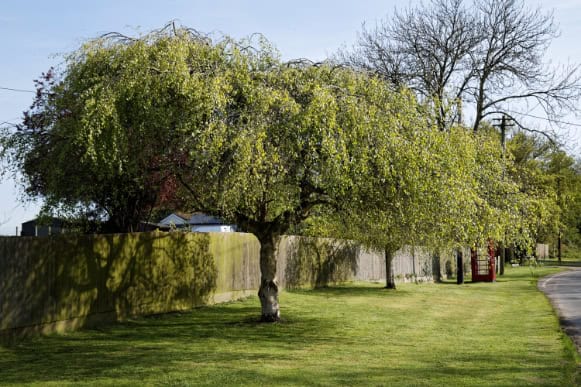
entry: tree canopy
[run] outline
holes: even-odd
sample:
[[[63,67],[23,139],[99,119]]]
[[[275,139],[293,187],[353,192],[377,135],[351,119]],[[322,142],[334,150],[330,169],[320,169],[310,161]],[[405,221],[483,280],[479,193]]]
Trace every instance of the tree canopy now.
[[[52,69],[37,80],[37,95],[21,126],[7,142],[12,165],[23,172],[27,194],[44,197],[46,211],[61,210],[65,215],[80,209],[84,212],[90,211],[97,219],[107,219],[110,231],[135,231],[140,220],[146,220],[150,210],[164,200],[172,199],[174,182],[170,165],[174,163],[179,154],[183,125],[202,117],[203,109],[211,109],[209,102],[213,97],[216,86],[198,73],[223,60],[218,48],[208,45],[203,38],[186,30],[172,38],[160,30],[141,39],[131,39],[115,35],[108,35],[87,42],[78,50],[67,56],[65,68],[60,71]],[[192,44],[183,45],[186,40]]]

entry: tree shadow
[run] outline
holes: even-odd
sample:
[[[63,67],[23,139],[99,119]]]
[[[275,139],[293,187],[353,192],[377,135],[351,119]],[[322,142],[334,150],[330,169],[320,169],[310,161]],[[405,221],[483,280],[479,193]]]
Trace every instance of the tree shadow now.
[[[556,366],[557,362],[516,367],[522,360],[521,355],[509,352],[493,357],[477,354],[470,348],[457,348],[434,359],[433,352],[422,353],[421,343],[390,341],[389,346],[407,346],[416,353],[413,361],[400,362],[387,351],[375,353],[372,357],[384,360],[350,366],[353,359],[340,353],[327,355],[337,359],[322,366],[314,359],[309,363],[301,359],[300,368],[291,366],[304,354],[330,345],[343,348],[356,339],[345,334],[344,326],[346,322],[316,314],[289,311],[287,320],[279,324],[260,324],[256,322],[254,300],[230,304],[196,308],[191,312],[156,315],[80,331],[67,335],[55,335],[31,338],[0,350],[0,380],[4,383],[51,383],[98,384],[101,377],[109,383],[113,380],[148,381],[166,373],[168,378],[161,380],[163,384],[213,383],[222,385],[235,384],[310,385],[324,383],[331,385],[436,385],[453,383],[472,384],[505,385],[509,373],[514,385],[537,384],[554,385],[555,380],[535,380],[536,375],[550,373],[558,378],[565,370]],[[329,297],[391,295],[395,292],[380,293],[378,287],[364,286],[347,286],[296,291],[323,300]],[[274,373],[267,367],[256,366],[246,367],[250,365],[264,364],[281,367]],[[370,354],[353,352],[351,356]]]
[[[352,279],[357,272],[358,266],[358,246],[354,242],[321,238],[299,237],[291,236],[282,240],[279,246],[279,258],[284,274],[282,286],[288,289],[295,289],[306,286],[317,288],[348,281]]]
[[[41,332],[64,331],[89,326],[106,321],[116,321],[140,314],[159,313],[190,308],[204,303],[216,286],[217,271],[212,256],[209,251],[209,235],[203,234],[173,233],[169,234],[151,233],[115,234],[94,236],[82,235],[64,235],[42,238],[0,238],[0,254],[2,271],[0,275],[0,329],[4,336]]]
[[[183,362],[210,364],[235,364],[243,357],[245,361],[265,362],[272,357],[271,350],[276,347],[276,361],[292,361],[292,352],[302,348],[328,344],[330,340],[341,340],[336,332],[341,330],[342,322],[329,319],[313,318],[291,313],[279,324],[259,324],[256,315],[256,309],[252,301],[231,305],[215,305],[211,307],[200,307],[188,312],[157,315],[116,323],[102,324],[95,328],[88,328],[66,335],[54,335],[30,337],[0,348],[0,379],[4,383],[37,383],[91,380],[95,383],[96,377],[114,377],[118,373],[133,378],[144,370],[154,370],[174,368]],[[260,348],[255,347],[257,342],[261,343]]]

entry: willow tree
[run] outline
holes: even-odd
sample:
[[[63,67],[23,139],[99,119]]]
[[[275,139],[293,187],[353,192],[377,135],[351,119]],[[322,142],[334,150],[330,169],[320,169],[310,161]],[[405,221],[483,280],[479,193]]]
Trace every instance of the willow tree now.
[[[387,115],[385,108],[392,101],[406,99],[391,91],[384,82],[347,69],[304,63],[280,63],[266,46],[258,51],[243,51],[232,45],[231,61],[224,75],[227,91],[214,107],[208,125],[193,127],[186,146],[190,153],[179,174],[179,178],[196,207],[232,220],[258,238],[261,244],[260,260],[261,276],[259,295],[262,306],[262,320],[275,321],[279,319],[278,292],[276,277],[276,249],[279,236],[308,219],[317,211],[336,211],[348,207],[357,197],[359,184],[370,172],[368,162],[375,154],[379,126]]]
[[[356,219],[355,226],[352,230],[354,238],[369,246],[382,250],[385,256],[386,278],[386,288],[396,289],[393,267],[393,262],[396,251],[407,245],[420,245],[428,247],[441,247],[449,242],[450,229],[458,225],[455,217],[472,191],[465,189],[467,176],[463,172],[464,160],[458,156],[450,141],[451,134],[441,132],[426,124],[426,119],[411,96],[405,105],[389,105],[391,112],[386,118],[389,122],[379,128],[389,140],[377,145],[378,154],[370,162],[370,177],[359,185],[360,204],[355,204],[352,218]],[[396,112],[405,112],[402,116]]]
[[[361,242],[365,245],[384,252],[386,269],[386,288],[396,289],[393,267],[395,252],[406,245],[420,246],[436,250],[486,245],[489,239],[498,240],[505,236],[513,243],[523,243],[531,229],[530,208],[535,206],[536,201],[519,191],[519,185],[508,176],[504,179],[499,179],[512,164],[512,160],[501,157],[498,137],[493,132],[484,130],[475,134],[468,128],[454,127],[448,132],[441,131],[435,126],[427,125],[421,108],[410,95],[408,102],[403,104],[392,103],[388,105],[383,123],[377,126],[372,155],[367,162],[367,173],[357,182],[355,199],[339,212],[323,212],[309,222],[304,231],[308,233],[347,237]],[[343,221],[347,212],[349,222]]]
[[[202,211],[235,222],[244,230],[254,234],[261,243],[260,258],[261,279],[259,293],[264,321],[276,321],[280,317],[276,276],[277,239],[291,227],[309,218],[315,209],[337,210],[354,199],[355,188],[368,172],[367,165],[377,141],[377,128],[386,115],[385,106],[401,97],[379,80],[347,69],[301,62],[283,63],[265,39],[238,42],[228,38],[214,42],[191,30],[170,26],[137,38],[109,34],[87,42],[79,49],[66,57],[65,67],[39,84],[37,99],[20,130],[4,142],[15,168],[23,172],[29,193],[44,197],[49,205],[97,210],[118,224],[118,229],[129,230],[164,198],[178,199],[185,209]]]

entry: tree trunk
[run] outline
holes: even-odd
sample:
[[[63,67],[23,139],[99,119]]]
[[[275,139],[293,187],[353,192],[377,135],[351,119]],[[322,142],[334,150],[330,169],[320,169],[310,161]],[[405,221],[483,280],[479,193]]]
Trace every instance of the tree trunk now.
[[[456,252],[456,256],[457,274],[457,284],[463,284],[464,282],[464,272],[463,259],[463,255],[462,251],[459,247]]]
[[[561,231],[559,228],[558,235],[558,262],[561,263],[562,259],[562,236]]]
[[[280,320],[280,313],[278,299],[278,287],[276,281],[276,261],[277,237],[273,235],[266,235],[259,238],[261,244],[260,251],[260,258],[261,280],[260,286],[258,294],[261,304],[261,321],[266,322],[275,322]]]
[[[482,122],[484,107],[484,103],[485,93],[484,88],[487,77],[487,75],[483,75],[484,78],[479,79],[479,87],[477,96],[476,101],[476,111],[475,118],[473,126],[473,131],[476,132],[478,131],[481,120]]]
[[[391,248],[385,246],[384,252],[385,256],[386,272],[386,289],[396,289],[393,266],[394,252]]]
[[[499,275],[504,275],[505,268],[506,254],[506,247],[504,246],[504,242],[503,244],[501,244],[500,254],[499,265]]]

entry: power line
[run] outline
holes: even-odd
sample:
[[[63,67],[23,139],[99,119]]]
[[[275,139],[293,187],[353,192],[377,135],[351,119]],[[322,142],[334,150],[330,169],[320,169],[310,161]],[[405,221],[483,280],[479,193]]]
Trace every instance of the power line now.
[[[7,120],[5,121],[1,121],[0,123],[0,127],[5,126],[16,128],[20,125],[17,123],[12,122],[12,120]]]
[[[3,90],[18,92],[35,93],[37,92],[35,91],[23,89],[20,89],[7,87],[0,86],[0,89]]]
[[[551,119],[544,117],[532,115],[527,113],[523,113],[514,111],[510,111],[511,114],[516,114],[529,117],[532,118],[544,120],[550,122],[552,122],[564,124],[579,127],[581,127],[581,124],[572,123],[570,122],[552,119]]]

